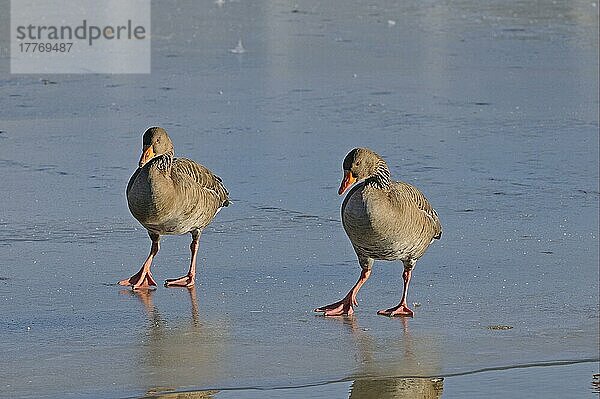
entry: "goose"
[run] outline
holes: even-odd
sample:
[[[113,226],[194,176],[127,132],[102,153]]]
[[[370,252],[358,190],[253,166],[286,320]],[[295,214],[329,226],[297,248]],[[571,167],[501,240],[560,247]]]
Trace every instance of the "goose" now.
[[[343,227],[353,246],[362,272],[357,282],[342,300],[314,310],[327,316],[352,315],[357,304],[357,293],[370,276],[374,260],[402,261],[404,266],[403,278],[404,286],[401,300],[398,305],[388,309],[378,311],[378,314],[388,316],[413,316],[414,312],[407,305],[407,293],[413,270],[417,261],[435,239],[441,238],[442,227],[437,214],[424,195],[415,187],[407,183],[392,180],[389,169],[384,159],[372,150],[365,148],[355,148],[347,154],[343,162],[344,176],[338,192],[340,196],[352,185],[342,204],[341,213]]]
[[[117,282],[122,286],[131,286],[133,290],[157,286],[150,269],[153,259],[159,251],[160,235],[179,235],[191,233],[192,239],[190,247],[191,259],[188,273],[182,277],[166,280],[164,285],[168,287],[191,287],[195,284],[196,262],[200,235],[205,227],[210,223],[221,208],[229,205],[228,192],[221,179],[205,167],[189,159],[175,157],[173,144],[167,132],[162,127],[149,127],[143,135],[143,149],[138,168],[131,177],[127,186],[126,193],[129,210],[148,232],[152,243],[150,253],[138,272],[131,277]]]

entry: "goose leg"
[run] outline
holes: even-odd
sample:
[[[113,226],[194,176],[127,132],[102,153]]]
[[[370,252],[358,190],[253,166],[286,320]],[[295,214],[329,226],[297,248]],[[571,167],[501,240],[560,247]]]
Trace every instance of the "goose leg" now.
[[[362,268],[360,277],[357,282],[343,299],[339,301],[329,305],[315,309],[314,312],[322,312],[324,316],[329,316],[352,315],[354,312],[354,306],[359,306],[356,297],[359,290],[369,277],[371,273],[371,269]]]
[[[165,287],[191,287],[195,284],[196,264],[197,253],[199,248],[199,244],[200,230],[194,230],[191,232],[192,236],[192,241],[190,245],[191,257],[190,267],[187,275],[174,279],[168,279],[164,282]]]
[[[118,284],[122,286],[131,286],[132,289],[147,288],[157,285],[150,270],[153,258],[159,252],[159,235],[153,233],[149,233],[152,243],[151,250],[146,260],[138,272],[130,278],[119,281]]]
[[[394,316],[406,316],[413,317],[414,313],[408,306],[406,298],[411,277],[412,273],[412,266],[409,268],[405,266],[403,277],[404,285],[403,290],[403,294],[400,302],[397,306],[384,310],[377,311],[379,315],[383,315],[391,317]]]

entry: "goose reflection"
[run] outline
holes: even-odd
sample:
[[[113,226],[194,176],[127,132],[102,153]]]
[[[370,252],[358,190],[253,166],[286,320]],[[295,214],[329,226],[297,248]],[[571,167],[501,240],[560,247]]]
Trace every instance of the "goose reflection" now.
[[[415,340],[410,333],[407,319],[403,318],[393,320],[402,323],[402,337],[395,336],[382,342],[378,341],[364,329],[359,326],[355,317],[344,317],[342,322],[348,328],[356,343],[358,359],[360,366],[351,387],[349,399],[441,399],[443,388],[443,378],[419,377],[437,375],[439,371],[439,359],[434,340],[424,337]],[[403,375],[409,377],[393,377]]]
[[[141,377],[145,382],[140,385],[150,387],[144,397],[177,398],[210,398],[218,391],[186,392],[172,392],[185,390],[192,387],[217,385],[223,373],[224,366],[222,361],[225,351],[227,327],[218,322],[204,323],[200,320],[196,286],[181,289],[189,294],[190,315],[183,323],[179,320],[172,322],[163,316],[153,302],[154,290],[145,290],[127,291],[141,302],[148,317],[148,327],[144,337],[141,341],[140,354],[137,359]]]

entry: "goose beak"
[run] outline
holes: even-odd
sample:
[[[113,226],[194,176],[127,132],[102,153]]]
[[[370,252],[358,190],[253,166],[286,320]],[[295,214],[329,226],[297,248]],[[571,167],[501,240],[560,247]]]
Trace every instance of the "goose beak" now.
[[[141,156],[139,162],[139,167],[143,167],[147,162],[155,156],[155,154],[151,145],[148,145],[143,147],[142,155]]]
[[[352,185],[356,182],[356,180],[350,171],[344,171],[344,177],[341,183],[340,187],[337,194],[341,195]]]

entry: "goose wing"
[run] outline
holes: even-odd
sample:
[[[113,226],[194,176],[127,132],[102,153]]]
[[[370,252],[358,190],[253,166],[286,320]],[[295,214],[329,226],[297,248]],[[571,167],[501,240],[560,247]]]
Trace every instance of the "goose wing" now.
[[[183,158],[176,158],[173,163],[171,172],[171,176],[175,183],[182,187],[187,187],[204,190],[218,201],[220,207],[228,206],[230,202],[228,190],[224,186],[220,177],[214,174],[207,168],[189,159]]]
[[[440,239],[442,232],[442,227],[437,213],[424,195],[415,187],[407,183],[401,182],[395,182],[391,191],[392,195],[392,200],[395,202],[400,202],[403,204],[410,204],[425,215],[433,231],[433,238]]]

